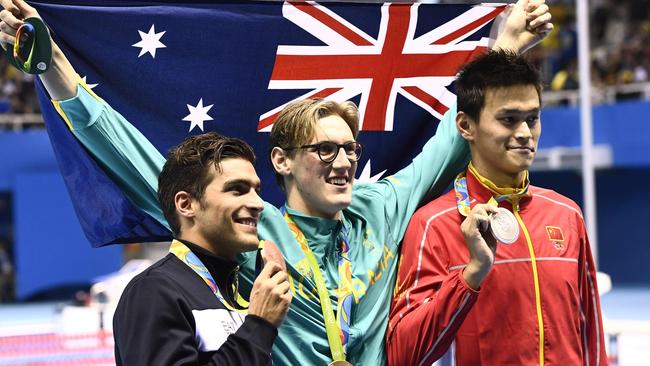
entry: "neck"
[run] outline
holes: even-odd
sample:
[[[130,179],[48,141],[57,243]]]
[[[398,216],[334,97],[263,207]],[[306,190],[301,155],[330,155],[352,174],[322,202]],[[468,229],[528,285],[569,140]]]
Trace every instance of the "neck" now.
[[[186,232],[180,232],[176,239],[188,241],[208,251],[216,256],[229,260],[234,261],[236,260],[236,254],[231,253],[227,253],[224,250],[220,249],[218,244],[213,245],[206,240],[201,236],[194,233]]]
[[[308,205],[300,204],[303,202],[293,202],[289,199],[287,199],[287,206],[293,210],[297,211],[308,216],[326,219],[335,220],[340,219],[341,215],[341,211],[336,211],[338,212],[332,214],[315,209],[307,206]]]
[[[488,180],[499,188],[510,188],[515,189],[524,187],[527,176],[527,170],[521,171],[513,174],[502,172],[492,169],[486,169],[482,164],[478,163],[473,159],[470,163],[470,170],[478,174],[478,178],[483,178]]]
[[[299,191],[294,187],[289,187],[287,190],[287,206],[292,209],[301,213],[309,216],[327,219],[336,220],[340,219],[341,215],[341,211],[339,210],[333,213],[328,212],[312,205],[310,205],[304,200]]]

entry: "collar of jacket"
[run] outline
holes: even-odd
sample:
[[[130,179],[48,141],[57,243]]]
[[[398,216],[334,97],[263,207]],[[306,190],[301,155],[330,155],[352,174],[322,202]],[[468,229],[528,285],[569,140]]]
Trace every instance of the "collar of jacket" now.
[[[306,237],[309,247],[317,258],[324,258],[337,253],[341,245],[341,239],[340,234],[344,224],[345,220],[342,212],[340,220],[323,218],[310,216],[286,206],[287,211],[296,224]]]
[[[480,175],[470,163],[466,171],[467,185],[469,195],[479,203],[487,203],[491,197],[507,194],[512,194],[522,190],[523,188],[516,189],[510,188],[504,188],[498,187],[488,179]],[[527,172],[522,186],[528,185],[528,192],[518,199],[519,205],[519,210],[523,210],[529,203],[532,197],[531,188],[528,177],[528,172]],[[507,200],[499,204],[512,210],[513,209],[511,200]]]
[[[236,290],[240,266],[237,262],[220,257],[214,254],[206,249],[186,240],[176,239],[188,247],[201,261],[206,267],[212,276],[219,289],[230,304],[236,304],[235,299],[235,293],[234,288]]]

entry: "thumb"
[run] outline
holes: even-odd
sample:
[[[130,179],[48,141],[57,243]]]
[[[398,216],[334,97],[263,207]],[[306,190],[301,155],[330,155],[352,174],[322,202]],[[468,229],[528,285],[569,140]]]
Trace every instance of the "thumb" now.
[[[21,0],[12,0],[13,4],[18,8],[20,12],[24,17],[24,18],[37,17],[39,16],[38,13],[35,8],[34,8],[26,3],[25,1]]]
[[[525,10],[528,5],[528,0],[518,0],[517,2],[513,4],[509,4],[503,13],[506,17],[510,18],[510,15],[518,13],[523,14],[525,13]]]
[[[15,6],[13,1],[11,0],[1,0],[0,3],[0,7],[8,11],[16,17],[19,18],[20,16],[20,10]]]
[[[518,0],[513,6],[513,11],[525,11],[528,5],[528,0]],[[23,0],[19,0],[21,1]]]
[[[509,19],[518,19],[522,17],[524,17],[525,19],[526,9],[528,5],[528,0],[519,0],[514,4],[510,4],[507,10],[506,16],[507,15]]]
[[[263,268],[258,277],[259,278],[269,278],[273,276],[276,273],[282,270],[282,269],[279,264],[273,261],[269,261],[265,263]]]

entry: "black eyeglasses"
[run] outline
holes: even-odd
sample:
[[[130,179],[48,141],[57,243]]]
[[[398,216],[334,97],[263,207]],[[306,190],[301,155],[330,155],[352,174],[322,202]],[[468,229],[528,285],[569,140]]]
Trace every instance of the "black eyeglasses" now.
[[[343,148],[349,161],[354,162],[358,162],[362,152],[362,144],[354,141],[341,144],[337,144],[330,141],[324,141],[316,144],[304,145],[297,147],[284,148],[284,150],[305,149],[313,149],[317,152],[320,159],[325,163],[331,163],[336,159],[341,148]]]

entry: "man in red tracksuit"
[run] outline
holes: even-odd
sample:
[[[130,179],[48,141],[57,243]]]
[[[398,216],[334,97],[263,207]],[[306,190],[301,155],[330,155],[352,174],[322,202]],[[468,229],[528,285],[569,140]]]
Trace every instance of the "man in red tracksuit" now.
[[[386,342],[389,365],[429,365],[444,355],[459,365],[607,365],[599,301],[593,260],[580,208],[571,200],[553,191],[528,185],[528,169],[533,161],[541,131],[539,74],[522,57],[499,51],[482,56],[463,68],[456,83],[458,98],[457,128],[470,145],[472,160],[466,171],[457,177],[453,190],[423,207],[415,213],[406,231]],[[498,207],[510,210],[510,224],[492,217],[498,213]],[[507,246],[507,236],[518,233],[518,238]]]

